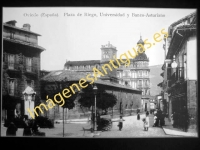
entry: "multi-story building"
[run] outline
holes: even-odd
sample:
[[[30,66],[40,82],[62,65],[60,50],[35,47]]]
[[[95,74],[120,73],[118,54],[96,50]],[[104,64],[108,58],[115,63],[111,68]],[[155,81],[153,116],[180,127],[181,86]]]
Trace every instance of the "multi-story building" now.
[[[11,120],[17,116],[21,116],[28,115],[27,108],[33,108],[36,102],[40,103],[39,102],[40,98],[40,56],[41,52],[45,50],[44,48],[38,45],[38,38],[39,34],[31,31],[30,24],[24,24],[22,28],[16,27],[16,21],[12,20],[7,22],[3,24],[3,53],[2,78],[3,82],[2,87],[2,112],[3,120]]]
[[[162,97],[162,102],[164,106],[163,110],[171,116],[172,113],[182,114],[185,109],[186,109],[189,115],[189,127],[195,127],[197,122],[197,54],[196,21],[196,12],[195,12],[171,24],[168,30],[168,35],[167,40],[165,40],[164,48],[165,52],[165,62],[162,68],[164,71],[162,75],[164,79],[162,83],[158,84],[163,88]]]
[[[134,59],[130,58],[130,65],[128,66],[122,65],[117,68],[118,69],[113,68],[111,72],[108,68],[107,71],[109,73],[104,76],[101,76],[100,79],[106,81],[114,83],[118,83],[122,85],[122,86],[126,86],[130,87],[134,89],[141,90],[142,92],[141,104],[141,109],[145,110],[149,110],[150,90],[150,80],[149,75],[150,71],[149,66],[149,59],[145,53],[146,52],[140,53],[138,51],[138,54]],[[101,46],[101,60],[97,60],[77,61],[67,61],[64,66],[64,70],[72,70],[80,72],[84,72],[88,73],[93,74],[93,72],[92,68],[95,67],[99,69],[100,70],[102,70],[102,66],[107,63],[112,59],[117,57],[117,51],[116,47],[109,43]],[[136,43],[139,44],[144,45],[144,43],[141,36],[140,36],[140,40]],[[115,61],[116,65],[117,66],[118,65]]]
[[[135,59],[130,59],[130,65],[126,67],[125,65],[120,65],[119,68],[111,70],[110,72],[107,68],[108,73],[100,79],[108,81],[118,83],[125,86],[129,86],[135,89],[138,89],[142,91],[142,95],[150,95],[150,86],[149,71],[150,73],[149,64],[149,59],[146,55],[144,51],[143,53],[138,53],[138,54]],[[64,66],[64,70],[73,70],[81,72],[86,72],[92,74],[93,74],[93,72],[92,68],[95,67],[99,69],[101,69],[104,64],[109,62],[113,57],[117,58],[117,49],[111,44],[109,43],[105,45],[102,45],[101,50],[101,60],[97,60],[77,61],[67,61]],[[141,37],[137,44],[140,44],[145,45]]]

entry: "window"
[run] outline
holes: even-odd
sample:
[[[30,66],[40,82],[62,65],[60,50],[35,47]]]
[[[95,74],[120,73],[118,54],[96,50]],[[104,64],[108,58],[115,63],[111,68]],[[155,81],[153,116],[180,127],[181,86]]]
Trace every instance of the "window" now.
[[[109,53],[105,51],[104,53],[103,51],[103,58],[109,58]]]
[[[120,77],[120,73],[121,72],[117,71],[117,77],[121,78]]]
[[[149,81],[145,80],[145,86],[148,86],[148,82]]]
[[[14,69],[14,63],[15,59],[14,55],[10,54],[8,54],[8,68],[10,69]]]
[[[28,42],[29,42],[29,36],[27,35],[25,35],[25,41]]]
[[[142,76],[142,71],[140,71],[142,70],[138,71],[138,75],[141,76]]]
[[[139,86],[142,86],[142,80],[139,80]]]
[[[124,71],[124,76],[130,76],[130,71]]]
[[[14,96],[15,82],[15,79],[9,79],[9,90],[8,88],[9,92],[9,96],[10,95]]]
[[[34,80],[25,80],[25,88],[26,90],[27,86],[29,86],[33,88],[34,90]]]
[[[10,39],[14,39],[14,32],[10,32]]]
[[[26,70],[29,72],[33,71],[32,70],[32,59],[28,57],[26,57]]]

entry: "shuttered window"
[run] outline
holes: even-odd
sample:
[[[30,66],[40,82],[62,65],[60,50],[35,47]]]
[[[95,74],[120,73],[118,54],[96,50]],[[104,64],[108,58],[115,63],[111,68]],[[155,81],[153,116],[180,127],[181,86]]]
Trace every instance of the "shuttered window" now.
[[[30,57],[26,57],[26,70],[29,72],[33,71],[32,70],[32,59]]]
[[[9,54],[7,55],[8,57],[8,68],[10,69],[14,69],[15,56],[13,54]]]
[[[15,96],[14,95],[15,91],[15,79],[10,79],[9,77],[8,81],[9,79],[9,83],[8,87],[9,85],[8,92],[9,90],[9,95]]]

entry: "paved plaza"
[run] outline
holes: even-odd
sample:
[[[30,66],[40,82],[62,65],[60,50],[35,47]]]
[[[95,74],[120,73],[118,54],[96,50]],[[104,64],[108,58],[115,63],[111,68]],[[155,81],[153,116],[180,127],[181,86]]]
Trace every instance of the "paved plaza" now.
[[[135,116],[130,116],[124,117],[125,121],[123,122],[123,126],[122,131],[119,131],[118,126],[118,122],[114,122],[110,131],[98,132],[97,131],[96,135],[93,134],[89,131],[85,131],[85,135],[82,127],[86,128],[90,128],[90,123],[86,120],[88,119],[78,120],[72,120],[68,121],[65,125],[65,132],[64,137],[69,138],[93,138],[91,137],[98,138],[152,138],[150,137],[155,138],[162,137],[160,138],[173,137],[182,137],[186,136],[187,133],[182,132],[178,131],[174,132],[169,129],[167,131],[165,127],[161,128],[162,127],[152,127],[153,125],[153,115],[150,114],[150,126],[148,131],[144,131],[143,127],[143,123],[141,119],[137,121],[137,117],[134,115]],[[59,124],[55,124],[55,128],[50,129],[46,128],[42,128],[39,130],[46,133],[46,137],[53,137],[62,138],[63,136],[63,124],[61,123]],[[22,137],[23,135],[23,129],[19,128],[17,132],[17,137]],[[6,137],[6,129],[8,128],[2,126],[2,131],[1,135]],[[116,121],[118,118],[114,119],[112,120]],[[142,118],[144,117],[144,113],[141,117]]]

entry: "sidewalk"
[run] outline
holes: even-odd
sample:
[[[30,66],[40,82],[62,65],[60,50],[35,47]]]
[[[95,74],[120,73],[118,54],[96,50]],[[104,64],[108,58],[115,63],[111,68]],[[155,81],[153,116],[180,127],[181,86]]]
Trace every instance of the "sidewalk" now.
[[[189,137],[198,137],[198,136],[197,132],[193,129],[189,129],[188,132],[185,132],[180,129],[176,128],[173,128],[172,124],[171,123],[167,117],[165,120],[165,126],[162,126],[163,130],[164,130],[165,134],[170,135],[186,136]]]

